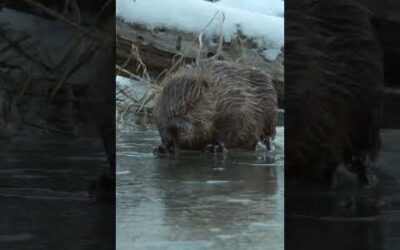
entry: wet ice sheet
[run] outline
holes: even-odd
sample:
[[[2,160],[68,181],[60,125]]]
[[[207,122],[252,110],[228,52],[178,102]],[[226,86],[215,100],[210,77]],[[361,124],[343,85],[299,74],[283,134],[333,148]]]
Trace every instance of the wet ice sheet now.
[[[151,151],[158,145],[160,140],[156,130],[136,130],[119,135],[117,139],[117,250],[134,249],[265,249],[283,249],[283,216],[284,210],[283,191],[283,128],[278,128],[278,135],[276,139],[276,152],[261,160],[255,152],[238,150],[230,150],[227,159],[211,156],[203,156],[197,152],[187,152],[175,159],[153,157]]]
[[[334,191],[317,189],[306,187],[294,187],[286,186],[286,224],[291,226],[286,228],[287,249],[332,250],[352,250],[356,249],[365,250],[400,250],[400,169],[397,165],[400,161],[400,130],[381,130],[382,145],[376,171],[379,182],[376,186],[365,189],[360,189],[349,187]]]
[[[20,250],[43,249],[112,249],[115,239],[113,233],[115,218],[113,205],[93,204],[88,195],[89,182],[101,174],[109,171],[106,158],[99,140],[89,139],[57,138],[53,136],[48,137],[23,139],[10,146],[10,152],[0,152],[0,249],[16,249]]]

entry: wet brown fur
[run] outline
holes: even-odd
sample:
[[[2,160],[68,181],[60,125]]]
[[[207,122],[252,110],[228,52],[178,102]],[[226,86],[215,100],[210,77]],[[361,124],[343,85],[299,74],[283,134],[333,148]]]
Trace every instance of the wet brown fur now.
[[[285,125],[287,139],[285,145],[285,159],[286,177],[293,177],[297,179],[316,180],[328,183],[332,178],[339,165],[344,165],[359,175],[362,182],[366,182],[366,173],[371,165],[376,159],[380,148],[379,125],[379,106],[383,79],[381,52],[379,44],[373,33],[373,28],[371,22],[371,14],[363,4],[350,0],[340,0],[336,1],[300,1],[287,12],[287,36],[285,41],[286,83],[285,107],[287,115]]]
[[[181,130],[177,143],[179,148],[192,149],[203,149],[208,143],[223,142],[227,148],[234,147],[253,149],[262,135],[274,137],[277,112],[277,96],[270,77],[260,70],[236,63],[213,60],[205,60],[196,65],[188,65],[182,68],[163,82],[163,91],[156,102],[153,113],[157,125],[164,144],[172,136],[168,134],[168,128],[174,124],[185,124],[191,128],[185,131]]]

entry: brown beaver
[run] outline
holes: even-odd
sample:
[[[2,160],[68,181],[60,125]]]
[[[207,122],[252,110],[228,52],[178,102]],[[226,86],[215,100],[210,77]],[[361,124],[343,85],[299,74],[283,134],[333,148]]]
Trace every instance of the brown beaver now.
[[[274,139],[277,114],[277,95],[270,76],[260,70],[240,64],[229,62],[209,59],[200,62],[196,65],[188,65],[183,67],[163,82],[163,90],[155,104],[153,111],[153,116],[158,127],[163,144],[158,149],[159,153],[167,152],[176,154],[178,149],[203,150],[211,148],[215,152],[222,152],[227,148],[238,147],[248,149],[254,149],[258,142],[262,141],[266,146],[270,147],[270,139]]]
[[[381,51],[379,43],[375,37],[370,14],[362,4],[348,0],[339,0],[334,2],[316,1],[310,2],[300,1],[288,11],[286,19],[288,30],[285,42],[286,91],[285,102],[286,115],[285,126],[286,131],[285,156],[285,166],[286,178],[291,179],[313,181],[332,184],[339,166],[345,166],[347,170],[358,175],[361,184],[369,184],[370,170],[378,155],[380,144],[379,128],[380,102],[383,78]]]

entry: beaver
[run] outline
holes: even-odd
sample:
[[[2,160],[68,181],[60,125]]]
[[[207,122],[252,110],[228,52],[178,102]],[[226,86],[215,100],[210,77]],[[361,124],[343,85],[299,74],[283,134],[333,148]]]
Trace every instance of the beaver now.
[[[223,61],[212,59],[200,60],[198,64],[185,65],[162,82],[163,89],[155,103],[153,110],[153,116],[161,137],[162,145],[156,149],[155,153],[177,153],[179,149],[209,151],[221,153],[226,152],[228,148],[254,149],[259,142],[269,148],[270,144],[276,133],[275,128],[277,117],[277,94],[270,76],[259,69],[232,62]]]
[[[379,41],[375,38],[370,13],[365,7],[355,1],[340,0],[333,2],[310,2],[306,1],[298,2],[287,13],[287,30],[285,43],[286,81],[285,110],[286,108],[285,127],[286,140],[285,147],[285,170],[287,179],[304,180],[308,183],[319,182],[333,186],[340,166],[359,177],[359,184],[364,185],[371,183],[371,171],[378,156],[380,145],[379,125],[380,121],[380,97],[382,92],[383,78],[381,51]]]

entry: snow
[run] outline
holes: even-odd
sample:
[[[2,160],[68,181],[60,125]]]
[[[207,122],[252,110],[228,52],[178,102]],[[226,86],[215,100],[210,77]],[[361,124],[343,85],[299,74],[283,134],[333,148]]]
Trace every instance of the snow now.
[[[143,97],[145,93],[148,88],[148,85],[142,82],[129,78],[118,75],[116,77],[116,82],[117,86],[125,90],[125,93],[129,93],[128,94],[133,96],[135,99],[139,100]],[[126,98],[121,94],[116,96],[122,98],[122,99]],[[117,94],[119,92],[119,88],[117,88],[116,90]]]
[[[267,59],[271,61],[275,60],[281,51],[284,41],[284,36],[283,1],[279,0],[249,0],[245,1],[237,0],[223,0],[215,3],[201,0],[117,0],[116,5],[116,12],[117,16],[126,22],[143,24],[151,28],[158,27],[163,27],[188,32],[200,33],[213,17],[217,13],[219,13],[215,19],[204,32],[208,38],[220,33],[221,13],[226,17],[223,24],[223,33],[225,41],[229,42],[237,36],[239,32],[247,37],[255,39],[259,47],[264,49],[261,54]]]
[[[236,8],[239,9],[246,10],[251,12],[270,15],[283,17],[284,15],[284,2],[281,0],[222,0],[216,3],[218,5]]]
[[[129,78],[118,75],[116,77],[117,84],[122,87],[131,87],[131,86],[136,84],[140,84],[139,81]],[[143,86],[143,92],[144,90],[144,84],[142,84]]]

